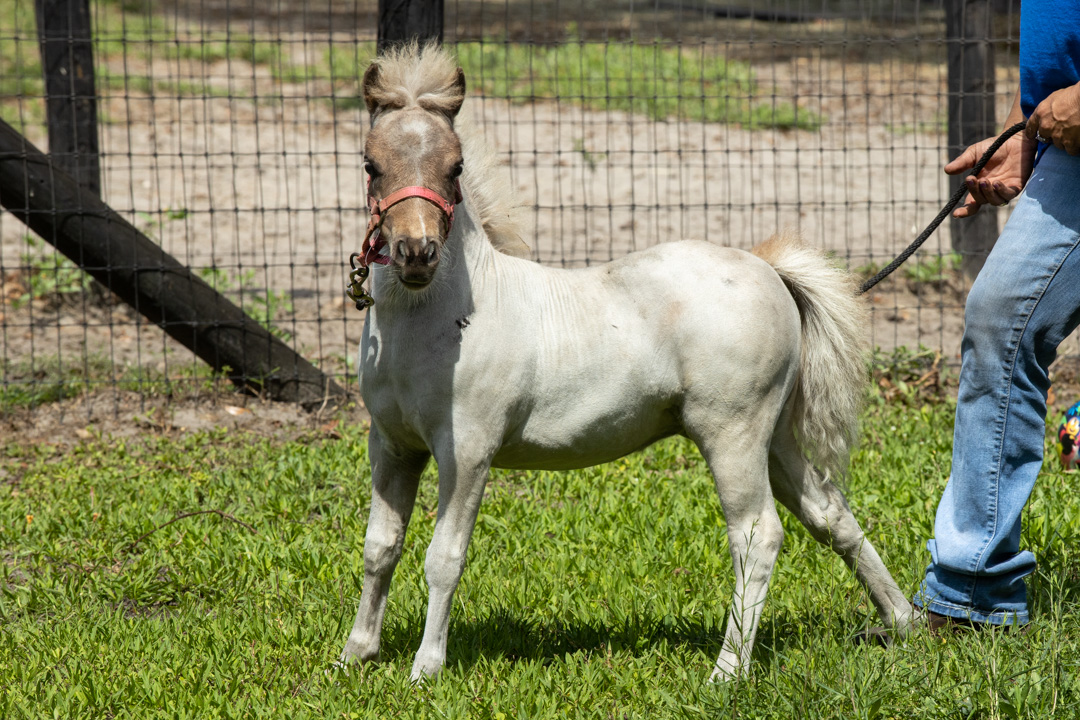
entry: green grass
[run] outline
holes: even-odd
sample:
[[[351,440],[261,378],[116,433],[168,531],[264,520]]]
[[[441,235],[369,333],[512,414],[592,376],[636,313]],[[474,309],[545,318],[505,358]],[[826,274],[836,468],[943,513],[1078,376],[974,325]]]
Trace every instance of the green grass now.
[[[678,117],[709,122],[742,124],[754,128],[767,127],[817,129],[822,123],[821,116],[769,97],[770,89],[759,87],[748,64],[726,60],[714,51],[662,43],[626,44],[571,42],[553,46],[526,46],[495,42],[458,44],[458,57],[473,87],[486,94],[522,102],[553,100],[577,102],[591,109],[626,111],[660,120]]]
[[[583,718],[743,717],[748,718],[930,718],[1063,717],[1080,702],[1079,503],[1075,476],[1045,471],[1029,507],[1023,543],[1038,555],[1039,569],[1029,582],[1035,621],[1027,634],[990,633],[940,640],[922,634],[892,649],[854,647],[849,638],[874,619],[865,595],[836,557],[821,548],[784,512],[787,538],[767,602],[749,679],[717,687],[704,684],[719,648],[732,577],[718,501],[699,455],[686,441],[670,440],[616,463],[573,473],[494,472],[452,614],[447,668],[437,682],[418,688],[407,677],[420,638],[426,600],[422,554],[432,535],[436,502],[434,476],[426,475],[389,602],[383,639],[384,664],[357,668],[347,676],[326,674],[350,628],[362,580],[362,539],[370,494],[364,430],[353,426],[337,441],[313,436],[283,443],[225,431],[127,440],[98,437],[72,447],[0,444],[0,717]],[[914,590],[927,559],[924,545],[948,467],[952,407],[948,401],[911,408],[887,403],[869,410],[847,495],[905,592]],[[191,515],[161,528],[180,513],[218,509],[255,530],[216,514]]]
[[[27,285],[21,296],[11,299],[12,308],[19,309],[34,300],[44,300],[48,303],[58,303],[69,297],[81,295],[91,288],[92,278],[73,262],[58,252],[47,250],[45,242],[32,235],[25,235],[24,240],[28,250],[21,254],[23,277]]]
[[[41,69],[39,50],[35,32],[34,5],[28,0],[0,0],[0,117],[22,133],[27,125],[36,125],[44,122],[44,107],[40,99],[43,93],[44,83]],[[27,101],[23,98],[36,98],[32,101]]]
[[[292,341],[292,334],[276,325],[279,316],[293,314],[294,308],[291,294],[286,291],[276,291],[272,289],[254,287],[256,276],[255,270],[248,270],[235,277],[216,267],[205,267],[198,270],[198,275],[216,291],[234,300],[250,317],[276,336],[287,342]]]
[[[962,257],[959,253],[951,252],[946,254],[936,256],[932,255],[920,258],[906,264],[904,268],[904,276],[910,281],[916,284],[929,283],[940,283],[955,278],[961,267]]]

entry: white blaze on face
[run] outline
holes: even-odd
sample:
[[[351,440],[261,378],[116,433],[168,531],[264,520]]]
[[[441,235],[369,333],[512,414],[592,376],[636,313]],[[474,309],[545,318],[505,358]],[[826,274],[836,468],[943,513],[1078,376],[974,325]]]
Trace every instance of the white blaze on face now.
[[[401,135],[401,146],[413,158],[415,185],[424,186],[425,180],[422,174],[423,160],[430,151],[430,136],[432,132],[431,121],[426,115],[418,117],[411,117],[404,119],[399,128]]]
[[[407,153],[412,159],[414,179],[413,185],[426,188],[430,183],[423,176],[424,160],[431,150],[432,120],[425,115],[404,118],[398,129],[402,137],[401,142],[402,147],[407,149]],[[422,247],[426,247],[428,234],[424,214],[418,214],[420,237],[424,239]]]

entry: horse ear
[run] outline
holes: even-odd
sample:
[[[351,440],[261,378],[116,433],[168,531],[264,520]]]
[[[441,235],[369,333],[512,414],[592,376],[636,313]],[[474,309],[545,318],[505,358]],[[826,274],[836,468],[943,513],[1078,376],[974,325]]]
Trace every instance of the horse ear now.
[[[456,117],[464,101],[466,90],[466,83],[464,71],[461,67],[457,67],[456,76],[451,88],[453,95],[452,105],[447,109],[447,113],[451,121]]]
[[[373,121],[380,104],[376,90],[378,86],[380,75],[380,70],[377,63],[372,63],[365,72],[362,81],[362,91],[366,107]]]
[[[390,90],[383,86],[381,67],[377,62],[373,62],[365,72],[362,81],[362,91],[366,107],[373,123],[378,114],[386,110],[405,108],[405,103],[400,93]]]

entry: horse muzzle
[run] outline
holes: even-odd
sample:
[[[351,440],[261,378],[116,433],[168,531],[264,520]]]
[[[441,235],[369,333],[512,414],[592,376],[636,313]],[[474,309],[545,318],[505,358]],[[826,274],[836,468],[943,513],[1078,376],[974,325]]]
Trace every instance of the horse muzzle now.
[[[429,285],[439,264],[445,237],[449,235],[454,220],[454,206],[463,200],[459,181],[454,181],[455,194],[453,203],[429,188],[417,186],[405,187],[380,200],[371,193],[371,182],[369,178],[368,195],[370,219],[360,251],[350,255],[350,264],[353,268],[346,294],[357,303],[358,310],[370,307],[375,303],[362,286],[371,264],[394,265],[398,270],[399,279],[408,289],[420,290]],[[410,227],[408,220],[395,232],[393,220],[386,213],[400,202],[417,197],[436,207],[442,217],[428,218],[440,226],[445,221],[445,235],[433,241],[423,229],[432,223],[423,223]],[[388,254],[380,253],[385,248],[390,249]]]
[[[410,237],[390,241],[392,263],[397,267],[400,280],[407,288],[418,289],[426,287],[432,280],[440,262],[442,251],[442,242],[425,237]]]

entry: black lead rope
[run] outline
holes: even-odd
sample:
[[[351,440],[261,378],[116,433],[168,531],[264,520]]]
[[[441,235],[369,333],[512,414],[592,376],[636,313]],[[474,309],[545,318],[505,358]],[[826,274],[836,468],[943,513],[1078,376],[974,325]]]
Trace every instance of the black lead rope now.
[[[966,184],[961,184],[954,193],[949,201],[920,235],[899,255],[887,266],[861,285],[856,295],[860,295],[865,293],[894,271],[908,259],[925,241],[949,215],[967,192]],[[968,174],[977,176],[997,150],[1011,137],[1026,128],[1026,122],[1019,122],[1004,131],[987,150]]]

